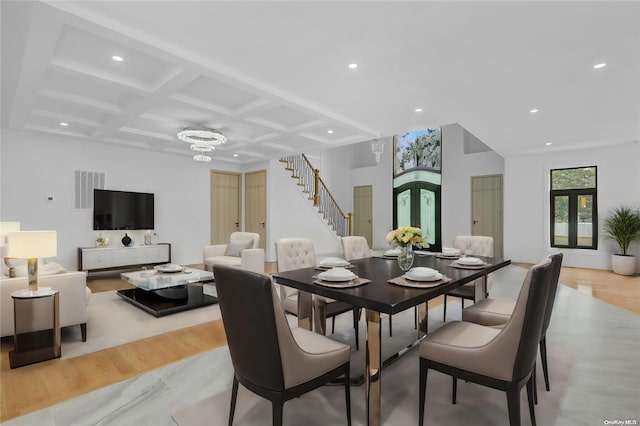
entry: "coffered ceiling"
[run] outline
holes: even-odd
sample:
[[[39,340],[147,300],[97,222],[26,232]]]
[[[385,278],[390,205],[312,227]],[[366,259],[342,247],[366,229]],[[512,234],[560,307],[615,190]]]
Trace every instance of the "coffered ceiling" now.
[[[52,138],[103,143],[190,156],[189,146],[175,137],[183,127],[204,126],[220,129],[229,140],[212,154],[216,160],[241,164],[386,136],[404,131],[457,122],[502,156],[640,141],[640,2],[363,2],[294,2],[136,1],[18,2],[2,0],[2,128]],[[597,63],[607,63],[602,69],[592,68]]]

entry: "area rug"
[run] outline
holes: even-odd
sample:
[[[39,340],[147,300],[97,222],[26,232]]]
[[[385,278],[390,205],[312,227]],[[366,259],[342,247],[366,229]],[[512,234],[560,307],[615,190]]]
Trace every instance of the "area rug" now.
[[[451,378],[436,371],[429,371],[427,387],[426,424],[438,426],[464,424],[493,426],[508,423],[508,413],[505,393],[463,381],[458,381],[458,404],[451,405]],[[412,350],[382,371],[382,423],[388,425],[417,424],[418,402],[418,375],[419,363],[417,350]],[[346,424],[343,386],[326,386],[285,403],[283,424],[308,426]],[[549,346],[548,353],[551,372],[551,392],[545,390],[541,370],[538,371],[539,403],[536,407],[537,424],[546,425],[556,424],[560,403],[566,390],[575,357],[561,347]],[[203,399],[172,413],[172,417],[179,426],[227,425],[231,385],[230,380],[225,390],[211,395],[203,395]],[[234,425],[271,425],[271,406],[269,402],[257,396],[240,386]],[[403,345],[401,341],[410,341],[415,332],[413,328],[413,312],[412,310],[393,316],[393,338],[389,337],[386,319],[383,328],[383,352],[387,355]],[[366,406],[363,386],[351,386],[351,405],[354,425],[366,425]],[[353,335],[349,330],[350,315],[338,319],[335,338],[353,344]],[[352,351],[352,375],[364,372],[364,351]],[[442,306],[430,310],[430,328],[442,323]],[[525,388],[521,395],[522,424],[530,424]],[[217,352],[227,368],[232,369],[228,355]],[[460,304],[453,302],[451,306],[452,315],[459,314]],[[366,331],[362,320],[360,333]]]
[[[208,306],[157,318],[127,302],[117,295],[115,291],[93,293],[88,306],[87,342],[82,342],[79,326],[62,328],[62,359],[68,359],[172,331],[216,320],[221,318],[220,311],[218,305]]]

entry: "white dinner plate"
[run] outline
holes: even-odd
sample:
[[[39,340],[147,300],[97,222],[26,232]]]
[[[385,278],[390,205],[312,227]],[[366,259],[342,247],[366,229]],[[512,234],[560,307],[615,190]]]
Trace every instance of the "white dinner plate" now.
[[[317,275],[319,278],[325,281],[338,282],[350,281],[358,277],[354,274],[352,272],[350,276],[339,276],[323,275],[322,273]]]
[[[397,257],[400,253],[400,251],[398,250],[387,250],[384,254],[384,256],[391,257]]]
[[[345,266],[349,265],[349,262],[344,259],[338,258],[325,258],[320,262],[320,266],[329,267],[334,267]]]
[[[436,274],[429,277],[421,276],[418,277],[411,275],[409,271],[405,273],[404,278],[413,281],[426,282],[442,280],[443,276],[441,273],[436,273]]]
[[[482,260],[474,257],[464,257],[457,260],[455,261],[458,263],[464,265],[480,265],[484,263]]]

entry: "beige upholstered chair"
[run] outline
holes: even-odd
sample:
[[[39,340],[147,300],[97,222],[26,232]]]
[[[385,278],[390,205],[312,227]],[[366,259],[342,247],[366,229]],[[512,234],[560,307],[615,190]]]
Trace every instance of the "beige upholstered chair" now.
[[[460,321],[450,322],[426,337],[420,344],[419,425],[423,425],[427,373],[429,368],[453,376],[453,400],[455,404],[457,378],[476,383],[506,392],[510,425],[520,425],[520,390],[526,384],[532,424],[536,425],[533,399],[534,387],[532,375],[537,353],[537,344],[540,339],[551,281],[552,268],[551,259],[547,258],[530,269],[524,281],[512,315],[506,325],[501,329]]]
[[[454,247],[460,250],[461,255],[493,257],[493,237],[483,236],[457,236],[454,242]],[[444,294],[443,317],[443,321],[446,321],[447,296],[453,296],[461,298],[461,304],[464,309],[464,300],[472,300],[475,304],[475,288],[478,280],[472,282],[464,285]],[[487,294],[489,290],[493,279],[490,273],[486,278],[487,280]]]
[[[366,258],[371,256],[371,251],[369,247],[368,243],[365,237],[359,236],[347,236],[345,237],[341,237],[341,242],[343,250],[343,253],[345,260],[350,261],[350,260]]]
[[[259,248],[260,235],[256,233],[244,232],[233,232],[230,237],[229,243],[205,246],[203,250],[203,262],[205,270],[212,271],[213,265],[225,265],[262,273],[264,272],[264,266],[265,258],[264,249]]]
[[[282,425],[284,402],[323,385],[336,378],[344,375],[347,422],[351,426],[349,373],[350,365],[350,347],[321,335],[299,328],[290,329],[270,276],[229,267],[215,265],[214,269],[218,299],[234,371],[229,420],[231,426],[233,422],[239,382],[251,391],[271,401],[273,425]]]
[[[305,238],[284,238],[275,242],[278,272],[285,272],[290,270],[313,267],[316,267],[316,257],[313,242]],[[353,320],[355,332],[356,348],[359,351],[359,341],[358,324],[359,310],[351,305],[320,296],[313,295],[314,307],[314,322],[317,330],[326,335],[326,317],[332,317],[332,331],[335,327],[335,316],[349,311],[353,311]],[[285,286],[280,286],[280,297],[284,311],[297,316],[297,304],[298,290]]]
[[[482,325],[501,328],[508,322],[515,308],[516,304],[516,300],[494,299],[484,299],[462,310],[462,321],[471,322]],[[551,260],[552,266],[551,281],[544,318],[539,345],[546,390],[550,391],[550,386],[547,361],[546,338],[546,332],[549,326],[558,284],[563,258],[563,253],[555,253],[548,256]]]

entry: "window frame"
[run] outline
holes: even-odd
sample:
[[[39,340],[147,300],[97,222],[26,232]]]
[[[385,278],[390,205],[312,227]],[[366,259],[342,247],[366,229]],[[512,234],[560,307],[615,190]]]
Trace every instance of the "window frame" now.
[[[588,166],[561,168],[551,169],[549,173],[550,181],[549,201],[550,205],[550,246],[554,248],[586,249],[591,250],[598,250],[598,222],[597,193],[598,179],[597,166]],[[553,172],[560,170],[583,169],[592,167],[595,171],[595,188],[553,189]],[[589,246],[578,245],[578,200],[580,196],[592,196],[591,216],[592,220],[592,244]],[[555,244],[555,199],[560,196],[568,196],[568,245]]]

